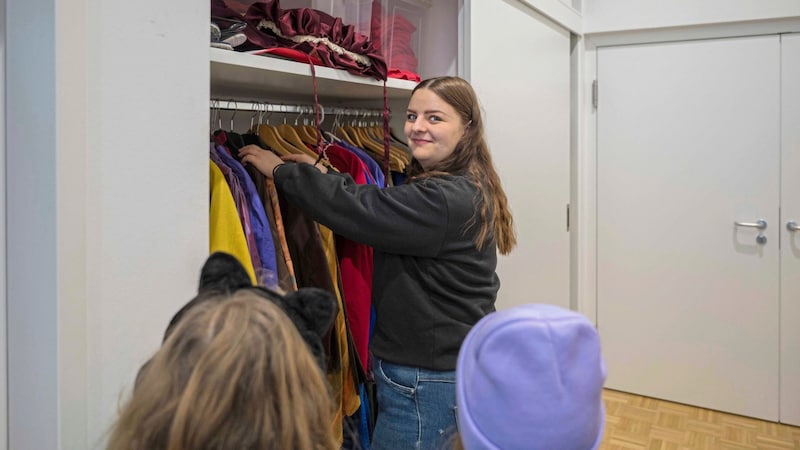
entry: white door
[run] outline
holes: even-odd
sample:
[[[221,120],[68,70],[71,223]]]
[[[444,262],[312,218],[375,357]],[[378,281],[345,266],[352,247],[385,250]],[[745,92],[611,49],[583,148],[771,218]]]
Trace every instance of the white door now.
[[[779,245],[782,227],[778,220],[780,167],[780,45],[778,36],[770,36],[601,48],[597,55],[598,72],[597,151],[598,166],[597,303],[598,325],[609,370],[609,388],[771,420],[778,420],[779,360]],[[734,226],[734,221],[754,223],[761,218],[767,222],[766,230]],[[767,242],[757,242],[760,234]]]
[[[498,300],[498,309],[534,301],[569,307],[569,235],[566,225],[566,208],[570,198],[570,33],[534,11],[522,1],[512,0],[495,1],[475,0],[465,4],[468,9],[467,35],[468,78],[475,89],[483,107],[486,133],[493,158],[511,206],[516,226],[518,246],[508,257],[500,258],[498,268],[501,284]]]
[[[800,231],[790,231],[786,225],[790,220],[800,225],[800,35],[795,34],[782,37],[782,175],[781,231],[783,235],[781,250],[781,411],[780,418],[782,422],[800,426]]]

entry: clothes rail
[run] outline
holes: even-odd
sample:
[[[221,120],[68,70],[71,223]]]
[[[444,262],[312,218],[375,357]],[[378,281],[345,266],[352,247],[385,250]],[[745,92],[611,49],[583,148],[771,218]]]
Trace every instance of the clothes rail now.
[[[212,99],[210,102],[210,109],[217,110],[240,111],[245,111],[257,113],[302,114],[314,114],[314,107],[311,105],[287,104],[257,102],[219,99]],[[326,115],[369,117],[383,117],[383,109],[365,108],[335,107],[326,107],[320,105],[322,113]]]

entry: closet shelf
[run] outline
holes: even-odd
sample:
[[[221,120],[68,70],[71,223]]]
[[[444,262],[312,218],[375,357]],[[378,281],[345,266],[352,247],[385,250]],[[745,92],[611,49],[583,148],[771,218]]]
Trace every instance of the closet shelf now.
[[[219,99],[254,100],[276,100],[302,102],[308,103],[313,100],[313,88],[310,68],[307,64],[271,57],[254,55],[210,47],[210,83],[211,97]],[[315,66],[317,81],[319,100],[325,106],[357,101],[382,102],[383,96],[383,82],[371,78],[355,76],[343,70],[326,67]],[[389,99],[408,99],[417,82],[405,80],[389,79],[387,83]]]

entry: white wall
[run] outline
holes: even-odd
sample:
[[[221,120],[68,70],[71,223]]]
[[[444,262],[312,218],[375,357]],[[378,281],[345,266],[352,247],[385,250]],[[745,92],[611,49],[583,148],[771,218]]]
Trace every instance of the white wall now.
[[[7,450],[8,435],[7,422],[7,352],[6,297],[6,236],[5,195],[6,191],[5,172],[6,147],[5,120],[5,70],[6,26],[5,22],[6,14],[6,0],[0,0],[0,211],[4,212],[0,220],[0,450]]]
[[[89,36],[102,36],[89,42],[88,64],[89,108],[87,172],[87,241],[86,246],[87,292],[87,372],[90,445],[105,431],[116,410],[121,393],[129,393],[137,369],[158,346],[169,318],[195,291],[200,268],[208,252],[208,117],[209,79],[208,47],[209,31],[208,3],[186,0],[121,2],[112,0],[89,0]]]
[[[57,351],[56,393],[58,401],[58,432],[56,438],[61,447],[71,446],[88,448],[86,408],[91,387],[86,382],[87,337],[86,320],[87,297],[86,244],[87,199],[86,195],[87,125],[88,112],[87,97],[87,57],[88,31],[86,27],[87,0],[55,0],[55,12],[55,115],[52,125],[56,131],[53,148],[44,151],[55,152],[55,223],[51,225],[55,228],[56,327]],[[12,438],[21,434],[21,430],[12,428]],[[17,403],[13,403],[11,412],[14,416]],[[14,438],[11,447],[18,448]]]
[[[208,149],[208,4],[188,0],[123,2],[108,0],[7,0],[7,64],[7,145],[7,181],[7,294],[8,300],[9,448],[22,449],[77,449],[102,447],[104,436],[141,363],[156,349],[169,317],[194,294],[199,269],[208,251]]]
[[[679,26],[710,24],[728,22],[749,21],[800,16],[800,0],[768,0],[764,1],[748,0],[674,0],[670,1],[650,0],[590,0],[583,2],[583,30],[585,34],[604,32]]]

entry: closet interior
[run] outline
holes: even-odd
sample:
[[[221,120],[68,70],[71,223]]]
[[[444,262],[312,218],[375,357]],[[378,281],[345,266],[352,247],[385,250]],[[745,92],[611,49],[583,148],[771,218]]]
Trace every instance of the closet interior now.
[[[394,136],[388,136],[389,147],[384,150],[383,110],[305,105],[211,100],[209,250],[231,253],[241,262],[256,283],[281,292],[289,292],[305,287],[322,288],[332,293],[338,301],[338,313],[332,329],[326,338],[327,374],[339,411],[333,426],[342,440],[361,435],[359,446],[368,445],[370,408],[365,384],[368,380],[368,342],[370,326],[372,251],[370,247],[347,240],[312,220],[283,200],[272,181],[250,166],[241,165],[236,151],[249,143],[280,155],[305,154],[327,165],[329,169],[349,173],[357,183],[384,186],[403,182],[403,171],[411,159],[405,144]]]

